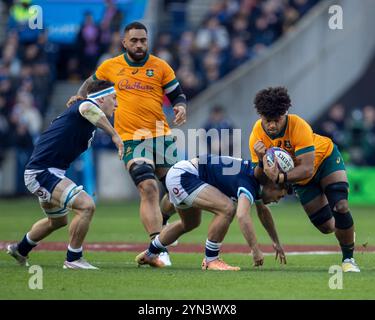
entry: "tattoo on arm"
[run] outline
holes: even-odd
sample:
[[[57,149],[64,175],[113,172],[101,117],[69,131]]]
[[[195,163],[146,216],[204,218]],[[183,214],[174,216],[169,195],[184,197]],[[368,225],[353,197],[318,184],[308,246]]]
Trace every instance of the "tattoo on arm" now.
[[[91,75],[88,79],[86,79],[79,89],[77,93],[78,96],[86,97],[87,95],[87,89],[89,84],[95,81],[92,77]]]

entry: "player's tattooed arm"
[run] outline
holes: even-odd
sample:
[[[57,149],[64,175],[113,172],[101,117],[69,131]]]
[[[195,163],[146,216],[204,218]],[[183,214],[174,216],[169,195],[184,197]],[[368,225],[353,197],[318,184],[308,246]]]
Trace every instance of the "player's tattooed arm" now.
[[[86,98],[87,94],[87,89],[90,83],[91,83],[94,81],[95,81],[91,75],[88,79],[86,79],[79,89],[76,95],[72,96],[68,101],[67,103],[67,107],[69,107],[76,102],[80,100],[84,100]]]
[[[85,80],[79,89],[77,93],[78,96],[86,97],[87,95],[87,89],[90,84],[91,83],[95,81],[93,77],[94,76],[91,76]]]

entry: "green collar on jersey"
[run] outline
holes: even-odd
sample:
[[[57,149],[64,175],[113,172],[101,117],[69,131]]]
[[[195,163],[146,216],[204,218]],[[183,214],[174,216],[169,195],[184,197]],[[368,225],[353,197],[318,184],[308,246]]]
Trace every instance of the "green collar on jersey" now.
[[[146,54],[145,58],[138,62],[135,62],[131,61],[127,55],[126,51],[123,56],[125,60],[129,66],[136,67],[140,67],[144,66],[144,65],[147,61],[149,58],[149,53]]]
[[[286,115],[286,122],[284,127],[280,132],[279,134],[275,135],[269,135],[265,129],[264,129],[262,124],[262,128],[263,130],[267,135],[267,136],[271,138],[273,140],[278,138],[282,138],[285,135],[286,129],[288,125],[288,115]]]

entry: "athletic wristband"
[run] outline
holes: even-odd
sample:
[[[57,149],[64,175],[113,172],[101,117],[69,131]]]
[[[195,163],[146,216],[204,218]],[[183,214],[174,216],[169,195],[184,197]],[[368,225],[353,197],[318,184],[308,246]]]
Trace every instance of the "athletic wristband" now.
[[[285,172],[282,174],[284,175],[284,179],[283,183],[287,183],[287,173]]]

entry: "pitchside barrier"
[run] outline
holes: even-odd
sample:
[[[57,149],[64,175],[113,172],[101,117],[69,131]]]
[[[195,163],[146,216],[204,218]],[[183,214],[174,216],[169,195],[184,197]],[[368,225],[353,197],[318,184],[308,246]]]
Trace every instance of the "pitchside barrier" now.
[[[375,194],[374,190],[375,184],[375,168],[369,167],[347,167],[347,172],[350,185],[349,200],[350,204],[367,205],[375,205]]]

